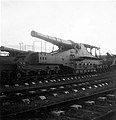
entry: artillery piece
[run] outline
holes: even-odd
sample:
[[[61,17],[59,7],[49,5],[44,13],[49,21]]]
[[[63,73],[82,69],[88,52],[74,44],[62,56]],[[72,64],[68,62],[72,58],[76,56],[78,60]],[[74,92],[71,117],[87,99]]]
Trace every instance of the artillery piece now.
[[[9,78],[10,79],[12,78],[13,79],[17,77],[17,73],[19,72],[22,65],[22,59],[25,58],[26,55],[29,54],[27,51],[22,51],[20,50],[7,47],[1,46],[0,49],[0,54],[1,52],[0,59],[0,77],[5,80],[6,78],[7,82]]]
[[[34,31],[32,31],[31,34],[32,37],[34,37],[42,39],[55,45],[58,46],[59,49],[53,53],[49,54],[51,53],[46,54],[45,56],[41,54],[39,58],[40,58],[39,61],[41,63],[53,65],[59,65],[59,70],[63,72],[64,71],[71,71],[71,73],[85,72],[90,71],[95,71],[95,66],[97,65],[101,65],[101,59],[100,61],[99,57],[93,56],[91,52],[94,47],[95,49],[95,51],[100,49],[99,47],[88,45],[89,44],[76,43],[70,40],[66,40],[68,41],[59,38],[53,37],[46,35],[41,34]],[[87,48],[90,48],[90,52],[87,51]],[[44,58],[45,57],[45,60]],[[44,59],[41,59],[42,58]]]

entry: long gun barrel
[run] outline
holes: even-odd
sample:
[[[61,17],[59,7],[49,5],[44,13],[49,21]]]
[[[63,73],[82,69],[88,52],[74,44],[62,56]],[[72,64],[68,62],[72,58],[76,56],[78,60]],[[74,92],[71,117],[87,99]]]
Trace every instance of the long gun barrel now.
[[[24,53],[25,52],[26,54],[26,51],[24,51],[20,50],[7,47],[1,46],[0,49],[2,51],[11,52]]]
[[[44,35],[40,33],[33,31],[31,33],[32,38],[33,37],[34,37],[42,39],[53,44],[57,46],[65,46],[73,48],[72,47],[72,45],[75,44],[71,41],[67,41],[59,38],[53,37],[46,35]]]
[[[64,40],[59,38],[53,37],[46,35],[33,31],[31,33],[32,38],[33,37],[34,37],[42,39],[55,45],[60,47],[61,46],[64,48],[69,48],[67,49],[72,48],[74,48],[75,45],[77,48],[81,48],[80,47],[79,43],[76,43],[70,40]],[[92,50],[92,48],[99,49],[101,48],[94,46],[86,44],[82,44],[87,48],[91,48]]]

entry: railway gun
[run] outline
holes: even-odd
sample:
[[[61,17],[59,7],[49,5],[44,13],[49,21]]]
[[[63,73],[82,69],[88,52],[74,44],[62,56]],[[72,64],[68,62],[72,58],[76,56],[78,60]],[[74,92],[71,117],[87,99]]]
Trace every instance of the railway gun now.
[[[73,74],[77,73],[82,74],[80,73],[95,72],[96,70],[96,66],[98,66],[102,65],[101,58],[100,60],[99,56],[97,57],[92,55],[92,51],[91,53],[87,51],[87,48],[90,48],[91,52],[94,47],[96,49],[94,50],[99,50],[101,48],[85,44],[77,43],[74,42],[70,40],[66,40],[68,41],[59,38],[53,37],[32,31],[31,34],[32,37],[40,38],[41,39],[51,43],[54,45],[58,46],[58,50],[54,51],[53,52],[40,55],[39,59],[39,63],[55,65],[56,64],[60,65],[59,66],[58,72],[57,69],[52,70],[54,71],[52,74],[54,73],[65,74]],[[49,71],[48,69],[48,72],[52,71],[51,70]],[[45,56],[45,60],[44,58]]]
[[[33,76],[37,76],[43,79],[46,78],[54,76],[73,74],[79,74],[77,75],[86,74],[94,74],[98,72],[105,72],[110,69],[108,67],[106,64],[103,64],[103,60],[100,57],[100,55],[97,55],[95,51],[95,55],[96,56],[92,55],[92,49],[99,50],[100,50],[100,48],[95,46],[89,45],[88,44],[76,43],[70,40],[65,40],[50,36],[41,34],[34,31],[32,31],[31,34],[32,38],[33,37],[39,38],[58,46],[59,49],[50,53],[43,52],[25,51],[14,49],[2,46],[0,48],[1,51],[5,51],[9,53],[9,55],[7,56],[0,56],[0,76],[2,80],[3,81],[14,80],[19,79],[25,77]],[[87,49],[88,47],[90,50],[89,52]]]

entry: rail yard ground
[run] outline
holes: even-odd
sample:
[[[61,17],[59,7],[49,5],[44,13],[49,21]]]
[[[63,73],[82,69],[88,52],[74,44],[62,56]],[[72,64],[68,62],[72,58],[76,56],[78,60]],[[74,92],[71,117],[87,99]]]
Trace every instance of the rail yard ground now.
[[[18,120],[24,120],[22,119],[29,120],[114,120],[116,111],[116,69],[103,73],[77,76],[75,75],[61,76],[58,78],[47,79],[43,81],[36,78],[31,79],[31,83],[28,79],[24,80],[23,84],[19,82],[11,85],[2,85],[1,89],[1,93],[0,97],[1,101],[1,119],[4,120],[9,120],[13,119]]]

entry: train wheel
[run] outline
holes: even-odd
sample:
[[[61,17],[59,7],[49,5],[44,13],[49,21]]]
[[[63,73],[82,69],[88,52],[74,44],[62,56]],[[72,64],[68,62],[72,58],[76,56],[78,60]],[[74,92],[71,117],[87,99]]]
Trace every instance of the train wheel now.
[[[55,71],[54,70],[50,70],[49,73],[50,75],[54,75],[55,73]]]
[[[58,74],[60,75],[63,74],[62,70],[58,70]]]
[[[47,75],[47,72],[43,70],[41,72],[40,70],[40,75]]]
[[[17,74],[17,78],[21,78],[21,73],[19,71]]]

